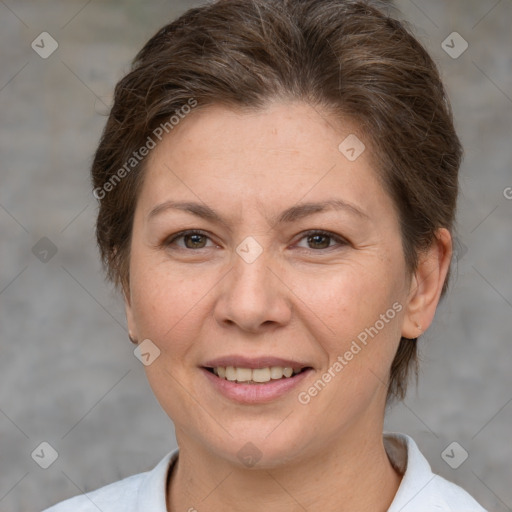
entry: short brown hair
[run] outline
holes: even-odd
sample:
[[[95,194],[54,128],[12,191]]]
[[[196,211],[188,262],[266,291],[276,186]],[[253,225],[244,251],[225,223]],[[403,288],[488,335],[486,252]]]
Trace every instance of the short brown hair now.
[[[410,275],[416,269],[420,252],[431,246],[437,228],[443,227],[452,231],[455,215],[462,148],[454,129],[451,110],[436,65],[423,47],[403,24],[365,1],[349,0],[220,0],[191,10],[157,32],[135,57],[131,70],[116,86],[113,106],[92,164],[92,178],[99,204],[96,233],[102,259],[110,279],[127,290],[129,285],[129,251],[135,206],[142,180],[145,159],[126,167],[136,150],[144,145],[155,129],[193,99],[200,107],[216,104],[245,109],[262,109],[270,100],[289,99],[307,102],[335,115],[355,121],[371,147],[379,179],[392,198],[399,217],[405,261]],[[410,368],[417,370],[417,341],[402,338],[390,371],[388,398],[404,399]],[[441,292],[444,297],[448,283],[448,275]]]

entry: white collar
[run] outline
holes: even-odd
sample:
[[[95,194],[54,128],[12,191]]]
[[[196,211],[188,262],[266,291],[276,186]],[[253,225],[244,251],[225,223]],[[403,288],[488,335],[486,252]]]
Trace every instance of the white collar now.
[[[443,511],[486,512],[468,493],[456,485],[433,473],[429,464],[412,438],[406,435],[398,433],[384,433],[383,438],[386,451],[391,462],[403,476],[398,490],[388,512],[432,512]],[[139,511],[166,512],[166,490],[168,474],[178,457],[179,450],[175,449],[164,457],[153,470],[145,474],[138,491],[135,510]]]

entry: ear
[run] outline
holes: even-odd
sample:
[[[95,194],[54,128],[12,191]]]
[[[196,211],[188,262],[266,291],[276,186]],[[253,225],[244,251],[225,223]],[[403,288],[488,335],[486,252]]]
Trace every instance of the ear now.
[[[449,231],[445,228],[439,228],[436,232],[436,237],[430,248],[420,255],[418,266],[411,280],[410,290],[402,327],[402,337],[414,339],[427,330],[432,323],[450,265],[452,254],[452,239]]]
[[[127,320],[128,331],[130,340],[138,340],[138,335],[135,322],[134,317],[132,306],[131,292],[128,286],[123,286],[123,295],[125,307],[125,311]]]

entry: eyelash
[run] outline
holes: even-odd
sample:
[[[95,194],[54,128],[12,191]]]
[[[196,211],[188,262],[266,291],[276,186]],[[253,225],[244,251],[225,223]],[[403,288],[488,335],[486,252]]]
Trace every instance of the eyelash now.
[[[348,242],[339,236],[327,231],[321,230],[308,230],[302,234],[298,241],[300,241],[310,236],[320,235],[332,239],[337,242],[339,246],[344,246],[348,245]],[[163,245],[167,248],[172,245],[175,241],[188,235],[201,235],[211,240],[209,236],[206,232],[199,230],[188,230],[177,233],[165,241]],[[298,248],[317,252],[331,250],[336,246],[330,246],[322,249]],[[198,251],[202,249],[206,249],[209,247],[204,247],[197,249],[191,249],[184,247],[178,247],[181,249],[191,251]]]

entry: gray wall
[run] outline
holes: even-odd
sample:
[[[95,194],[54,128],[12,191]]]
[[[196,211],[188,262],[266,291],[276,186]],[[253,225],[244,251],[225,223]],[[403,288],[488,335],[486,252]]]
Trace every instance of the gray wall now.
[[[93,227],[96,205],[89,188],[88,168],[111,100],[113,85],[123,75],[136,51],[160,26],[195,3],[183,1],[118,2],[4,0],[0,4],[0,45],[2,49],[0,72],[0,373],[0,511],[37,511],[57,501],[152,467],[175,443],[172,424],[153,397],[127,336],[121,300],[104,283],[95,246]],[[510,345],[512,322],[512,198],[511,158],[512,108],[512,2],[508,0],[401,0],[400,7],[439,64],[453,103],[458,129],[466,150],[462,171],[458,230],[459,256],[451,292],[438,311],[435,324],[421,340],[423,364],[419,387],[389,413],[386,429],[409,433],[415,438],[437,472],[469,490],[489,511],[512,511],[512,381]],[[48,31],[59,44],[57,51],[45,60],[30,47],[31,43],[42,31]],[[43,440],[58,450],[58,459],[47,469],[40,468],[30,456]],[[470,455],[458,469],[453,469],[440,457],[443,450],[456,440]],[[464,53],[454,60],[440,45],[455,30],[470,44]],[[453,53],[462,47],[455,40]]]

